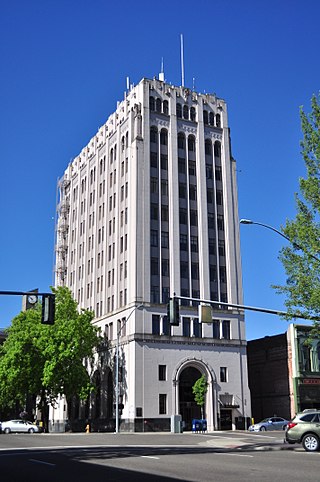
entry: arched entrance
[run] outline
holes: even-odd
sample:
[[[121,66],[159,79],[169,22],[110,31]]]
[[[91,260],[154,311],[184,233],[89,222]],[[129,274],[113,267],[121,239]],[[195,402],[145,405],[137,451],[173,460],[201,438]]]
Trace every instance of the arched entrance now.
[[[184,424],[185,430],[191,430],[192,426],[192,419],[197,419],[201,418],[201,411],[200,406],[197,405],[194,399],[194,395],[192,391],[192,388],[195,382],[201,377],[202,373],[196,368],[192,366],[187,366],[181,373],[179,377],[179,413],[181,414]]]

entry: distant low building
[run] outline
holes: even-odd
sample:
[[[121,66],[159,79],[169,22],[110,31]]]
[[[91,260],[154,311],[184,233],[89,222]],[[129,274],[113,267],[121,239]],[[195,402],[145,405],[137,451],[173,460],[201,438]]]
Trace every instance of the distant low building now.
[[[273,415],[277,415],[289,419],[293,417],[296,413],[309,408],[315,408],[320,409],[320,338],[313,339],[310,343],[306,343],[310,334],[310,326],[291,324],[286,333],[254,340],[248,342],[247,350],[249,386],[251,393],[252,415],[256,421]]]

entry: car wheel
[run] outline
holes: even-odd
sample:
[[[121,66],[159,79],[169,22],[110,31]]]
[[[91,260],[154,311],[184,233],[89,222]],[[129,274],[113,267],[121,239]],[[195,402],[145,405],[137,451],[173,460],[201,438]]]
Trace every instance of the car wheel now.
[[[261,426],[260,431],[266,431],[266,427],[265,426]]]
[[[34,434],[33,433],[35,432],[34,428],[30,428],[28,431],[28,433]]]
[[[302,445],[305,450],[309,452],[314,452],[319,450],[319,439],[316,435],[312,434],[307,434],[303,437],[302,441]]]
[[[8,428],[6,428],[3,430],[5,434],[9,434],[11,432],[10,428],[6,427]]]

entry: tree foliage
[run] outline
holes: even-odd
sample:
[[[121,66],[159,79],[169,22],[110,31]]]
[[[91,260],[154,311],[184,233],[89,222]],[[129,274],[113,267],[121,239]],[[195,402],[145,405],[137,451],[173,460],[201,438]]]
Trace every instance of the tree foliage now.
[[[284,234],[291,240],[291,245],[283,248],[280,254],[280,258],[284,266],[287,276],[286,286],[276,287],[278,291],[286,295],[286,304],[289,313],[298,313],[306,317],[320,317],[320,193],[320,97],[314,95],[311,100],[311,111],[308,115],[301,107],[300,113],[303,136],[301,143],[301,151],[306,167],[306,176],[299,180],[300,193],[296,195],[296,203],[297,213],[295,219],[287,221],[283,229]],[[314,327],[317,332],[320,324],[315,321]]]
[[[207,394],[208,385],[207,380],[204,374],[195,382],[195,383],[192,388],[192,393],[193,391],[195,401],[197,405],[201,407],[201,410],[202,418],[204,418],[203,410],[205,402],[206,392]]]
[[[77,304],[72,298],[71,292],[65,286],[53,290],[56,296],[56,305],[55,324],[51,326],[41,324],[41,305],[20,313],[14,318],[8,330],[8,336],[0,350],[0,407],[8,406],[24,408],[28,396],[40,397],[40,404],[44,409],[50,402],[53,406],[59,394],[64,394],[69,401],[75,394],[85,399],[93,388],[85,365],[83,360],[92,360],[94,350],[99,344],[101,340],[97,328],[92,325],[93,313],[87,310],[78,311]]]

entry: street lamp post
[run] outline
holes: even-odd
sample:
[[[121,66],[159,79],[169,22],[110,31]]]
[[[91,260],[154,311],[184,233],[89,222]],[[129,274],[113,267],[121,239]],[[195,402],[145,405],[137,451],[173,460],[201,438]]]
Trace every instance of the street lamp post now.
[[[138,309],[140,310],[144,308],[144,304],[140,304],[132,309],[127,318],[125,318],[122,324],[121,323],[119,329],[117,332],[116,356],[116,404],[115,402],[116,408],[116,425],[115,432],[119,434],[119,348],[120,336],[122,329],[126,324],[129,319],[134,312]]]
[[[253,224],[261,226],[271,230],[275,232],[291,243],[293,247],[302,251],[307,255],[309,256],[318,262],[320,262],[320,259],[309,252],[303,247],[290,239],[290,238],[283,234],[282,232],[271,226],[263,223],[257,222],[247,219],[241,219],[239,224],[248,224],[252,225]]]

